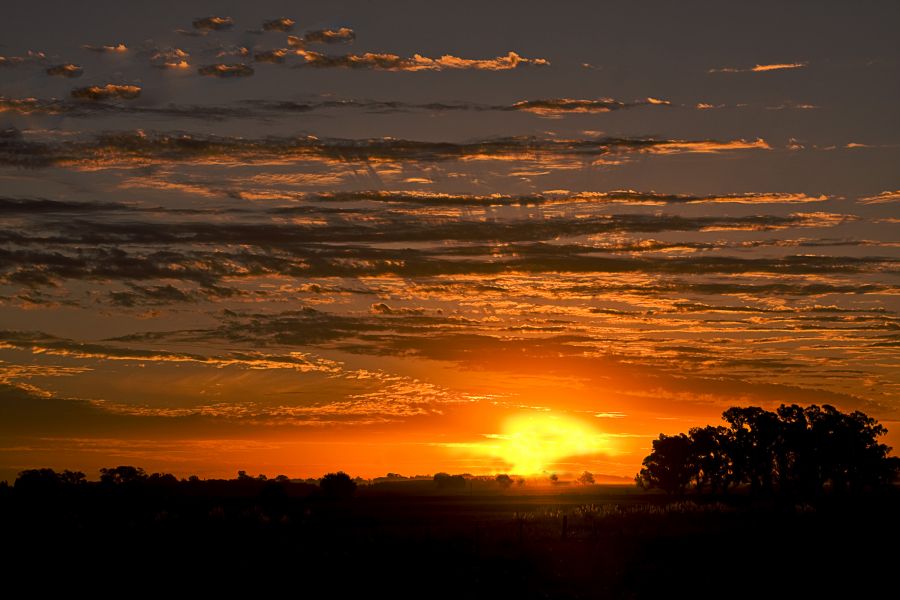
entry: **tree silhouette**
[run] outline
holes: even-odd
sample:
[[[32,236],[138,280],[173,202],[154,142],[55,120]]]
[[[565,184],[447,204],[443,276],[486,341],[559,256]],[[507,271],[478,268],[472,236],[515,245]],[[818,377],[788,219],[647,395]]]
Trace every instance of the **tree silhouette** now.
[[[581,476],[578,477],[578,482],[583,485],[591,485],[595,483],[594,475],[590,472],[584,471]]]
[[[507,474],[498,474],[495,479],[501,488],[506,489],[512,486],[513,482],[512,478]]]
[[[439,472],[434,475],[433,479],[437,485],[438,489],[464,489],[466,486],[466,479],[461,475],[450,475],[449,473]]]
[[[638,484],[642,487],[649,488],[658,488],[670,493],[680,493],[684,491],[694,477],[695,471],[691,459],[692,448],[690,439],[685,433],[672,436],[661,434],[658,439],[652,442],[653,452],[642,460],[643,467],[637,477]]]
[[[846,415],[830,405],[802,407],[795,405],[781,405],[774,413],[758,407],[731,407],[722,414],[727,427],[692,428],[689,433],[670,436],[663,434],[653,441],[652,452],[643,461],[643,467],[635,479],[644,488],[657,488],[670,493],[682,493],[691,487],[700,492],[725,492],[730,486],[747,485],[754,494],[789,494],[801,496],[813,496],[829,490],[835,493],[850,493],[879,487],[894,481],[900,473],[900,459],[887,456],[891,449],[877,440],[888,431],[874,419],[858,411]]]
[[[319,486],[324,495],[333,499],[346,499],[352,496],[356,488],[356,482],[347,474],[340,470],[339,472],[326,474],[319,482]]]
[[[100,479],[101,483],[116,485],[122,485],[139,483],[149,479],[142,468],[130,466],[120,466],[112,468],[100,468]]]

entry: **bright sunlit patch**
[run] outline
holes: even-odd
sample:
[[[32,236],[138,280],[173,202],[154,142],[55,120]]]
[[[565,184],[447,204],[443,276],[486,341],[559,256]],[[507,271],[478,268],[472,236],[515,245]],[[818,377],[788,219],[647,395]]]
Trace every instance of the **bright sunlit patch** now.
[[[611,437],[596,430],[586,423],[573,418],[556,415],[542,414],[538,415],[519,415],[508,418],[503,424],[502,433],[486,435],[490,441],[470,446],[473,450],[501,460],[509,465],[509,472],[521,475],[533,475],[552,470],[559,461],[570,457],[612,453],[614,449]]]

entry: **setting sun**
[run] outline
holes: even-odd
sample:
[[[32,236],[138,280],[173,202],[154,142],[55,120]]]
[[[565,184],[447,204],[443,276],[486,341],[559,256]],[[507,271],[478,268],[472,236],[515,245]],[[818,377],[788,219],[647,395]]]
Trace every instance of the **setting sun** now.
[[[509,471],[518,475],[533,475],[553,470],[558,463],[566,458],[601,454],[608,455],[615,451],[609,435],[599,432],[585,422],[566,416],[542,414],[538,415],[517,415],[509,417],[503,424],[501,433],[484,435],[489,440],[470,447],[478,453],[500,459],[507,467]]]

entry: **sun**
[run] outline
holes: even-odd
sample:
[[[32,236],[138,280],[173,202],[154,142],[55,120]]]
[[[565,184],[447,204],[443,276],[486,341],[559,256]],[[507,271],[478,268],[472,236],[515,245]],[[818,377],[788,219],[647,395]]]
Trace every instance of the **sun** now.
[[[568,416],[543,414],[539,415],[517,415],[509,417],[503,424],[502,433],[485,435],[490,441],[478,445],[480,450],[508,464],[510,472],[520,475],[535,475],[549,470],[558,462],[569,457],[612,453],[614,449],[609,435],[600,432],[584,422]]]

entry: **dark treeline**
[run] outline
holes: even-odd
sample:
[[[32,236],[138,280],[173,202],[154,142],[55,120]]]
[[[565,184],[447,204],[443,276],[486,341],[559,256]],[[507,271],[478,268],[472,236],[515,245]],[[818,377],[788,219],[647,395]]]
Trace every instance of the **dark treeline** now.
[[[636,478],[638,485],[645,488],[658,488],[670,493],[696,492],[721,495],[733,488],[744,488],[754,495],[779,495],[811,499],[826,494],[843,495],[875,490],[893,483],[900,473],[900,458],[887,456],[891,449],[877,440],[888,431],[874,419],[858,411],[846,414],[829,405],[804,407],[784,404],[772,412],[758,407],[732,407],[722,414],[727,425],[692,428],[689,432],[671,436],[662,434],[653,442],[652,451],[643,461],[643,467]]]
[[[283,474],[269,480],[265,475],[251,476],[244,471],[239,471],[236,479],[200,479],[196,474],[182,480],[169,473],[146,473],[143,468],[127,465],[114,467],[100,469],[99,481],[89,481],[84,472],[67,470],[57,472],[50,468],[30,469],[20,472],[12,487],[12,492],[20,496],[36,499],[51,499],[61,496],[111,494],[141,496],[177,495],[215,497],[305,498],[310,497],[332,500],[346,499],[354,495],[358,482],[344,472],[330,473],[320,479],[292,480]]]

